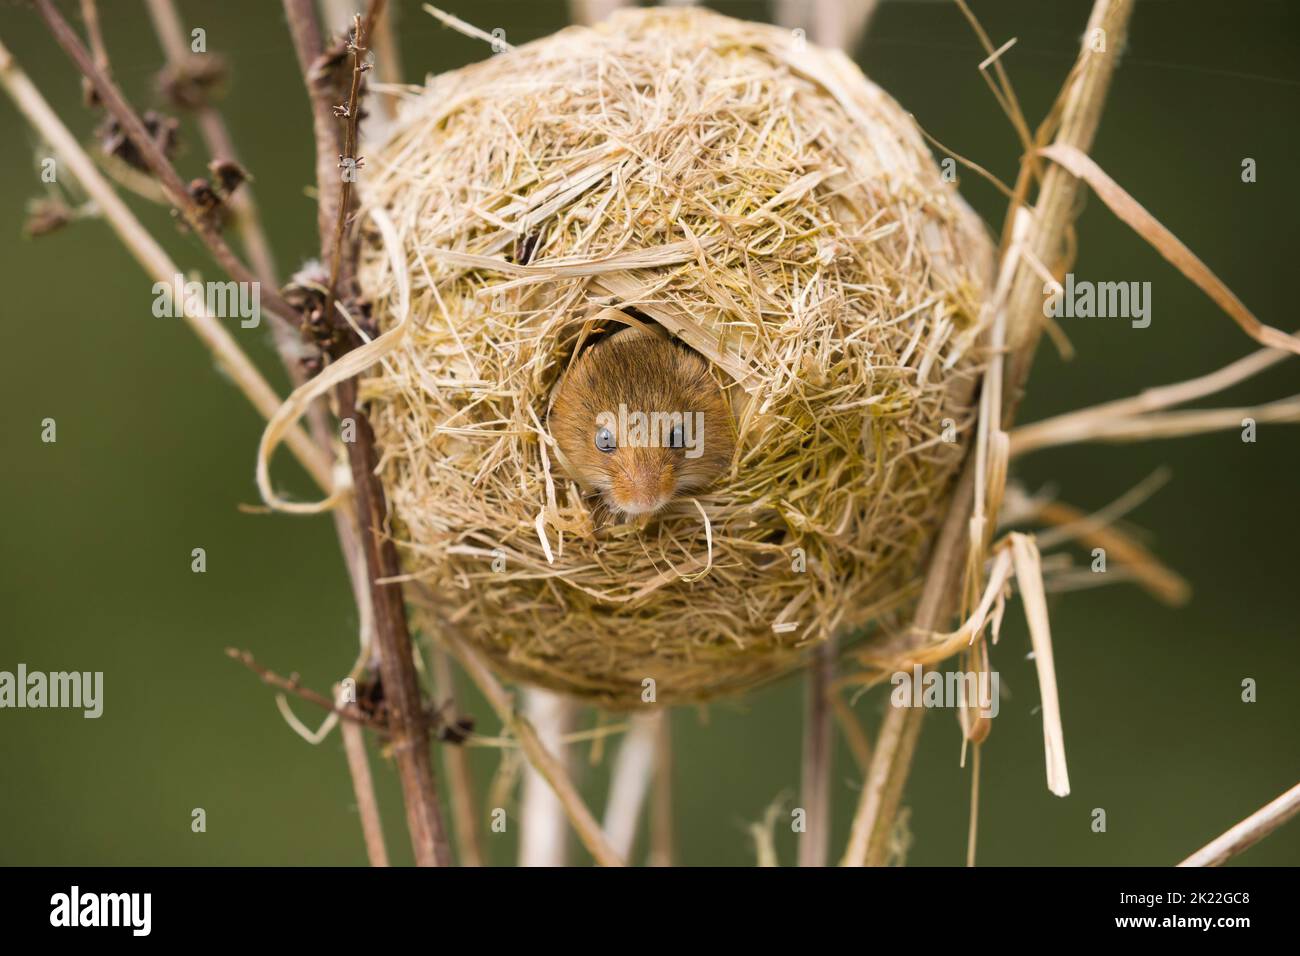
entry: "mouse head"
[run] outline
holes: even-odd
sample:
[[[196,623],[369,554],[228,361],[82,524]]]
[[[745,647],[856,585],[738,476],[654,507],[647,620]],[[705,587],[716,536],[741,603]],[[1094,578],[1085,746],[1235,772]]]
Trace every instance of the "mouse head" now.
[[[729,410],[721,390],[709,374],[707,364],[698,355],[651,332],[629,328],[603,339],[582,353],[558,385],[549,421],[551,432],[579,481],[598,491],[612,511],[628,515],[653,514],[679,495],[703,489],[717,479],[729,466],[733,448]]]

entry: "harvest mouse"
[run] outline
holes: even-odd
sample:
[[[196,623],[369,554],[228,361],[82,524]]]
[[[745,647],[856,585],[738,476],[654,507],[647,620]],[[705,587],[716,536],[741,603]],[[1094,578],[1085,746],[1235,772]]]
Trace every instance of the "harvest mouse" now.
[[[580,483],[597,492],[613,512],[630,516],[654,513],[678,496],[703,489],[720,477],[730,464],[734,444],[728,404],[701,356],[650,331],[630,327],[616,332],[583,351],[558,385],[549,419],[551,433]]]

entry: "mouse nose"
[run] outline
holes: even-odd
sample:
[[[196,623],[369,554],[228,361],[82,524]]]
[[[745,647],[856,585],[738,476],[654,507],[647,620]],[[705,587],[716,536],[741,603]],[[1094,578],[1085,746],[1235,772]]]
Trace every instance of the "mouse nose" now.
[[[619,510],[630,515],[650,514],[670,501],[676,486],[676,480],[671,463],[662,463],[654,461],[640,461],[632,464],[623,474],[615,476],[609,491],[610,500]]]

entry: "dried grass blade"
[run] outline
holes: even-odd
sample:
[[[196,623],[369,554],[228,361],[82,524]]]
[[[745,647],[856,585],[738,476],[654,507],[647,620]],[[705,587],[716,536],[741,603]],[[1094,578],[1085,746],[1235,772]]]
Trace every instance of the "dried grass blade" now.
[[[1300,339],[1260,322],[1240,300],[1195,254],[1108,175],[1087,155],[1073,146],[1059,143],[1039,150],[1039,154],[1052,160],[1089,185],[1114,213],[1150,244],[1167,260],[1203,291],[1249,335],[1263,345],[1300,354]]]
[[[1070,791],[1065,753],[1048,613],[1042,577],[1041,557],[1032,538],[1021,534],[1011,534],[1010,539],[1017,581],[1024,606],[1034,653],[1042,701],[1042,711],[1048,788],[1057,796],[1067,796]]]

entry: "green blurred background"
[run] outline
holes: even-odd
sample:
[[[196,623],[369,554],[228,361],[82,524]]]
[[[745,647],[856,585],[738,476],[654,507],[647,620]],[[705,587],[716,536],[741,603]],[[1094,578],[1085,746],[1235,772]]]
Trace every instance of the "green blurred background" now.
[[[356,619],[329,519],[248,514],[259,420],[180,321],[153,318],[151,285],[101,222],[87,221],[33,242],[20,234],[27,200],[42,193],[39,140],[0,96],[0,276],[3,280],[0,667],[105,672],[105,715],[93,722],[72,711],[0,710],[0,864],[361,864],[366,860],[338,734],[312,748],[284,726],[268,689],[221,653],[228,644],[250,649],[267,665],[324,689],[350,665],[356,647]],[[1039,695],[1017,602],[993,657],[1009,693],[984,752],[980,853],[982,864],[1171,864],[1296,782],[1300,769],[1297,562],[1299,432],[1265,425],[1252,445],[1233,432],[1143,445],[1087,446],[1039,453],[1016,465],[1016,477],[1085,509],[1102,506],[1163,465],[1173,480],[1133,515],[1155,551],[1192,582],[1192,603],[1171,611],[1127,584],[1055,597],[1052,622],[1073,794],[1056,799],[1045,789]],[[1295,169],[1300,91],[1300,10],[1288,2],[1140,2],[1094,152],[1100,164],[1191,246],[1266,322],[1293,329],[1300,194]],[[1153,282],[1153,325],[1142,331],[1115,320],[1062,320],[1079,353],[1066,363],[1045,343],[1021,417],[1024,422],[1206,372],[1254,348],[1245,335],[1093,198],[1079,221],[1079,278]],[[233,67],[223,109],[255,187],[282,271],[314,254],[313,146],[304,94],[278,2],[182,2],[181,13]],[[674,713],[680,858],[688,864],[747,864],[755,857],[745,829],[773,799],[797,792],[803,685],[793,678],[737,701]],[[956,7],[944,2],[885,2],[855,58],[941,141],[1011,181],[1018,153],[1012,132],[975,69],[984,55]],[[1075,56],[1087,3],[974,2],[995,44],[1018,37],[1004,61],[1030,120],[1041,117]],[[964,859],[969,775],[958,766],[960,733],[949,711],[929,716],[908,790],[913,864],[958,864]],[[93,128],[71,67],[28,8],[0,2],[0,35],[69,125],[85,139]],[[116,74],[136,106],[158,105],[152,79],[162,59],[142,2],[99,0]],[[398,2],[398,27],[407,76],[414,79],[487,56],[486,46],[442,29],[413,2]],[[519,44],[567,23],[562,2],[446,2],[450,10]],[[410,860],[395,774],[389,762],[373,760],[394,861]],[[860,778],[837,741],[832,855],[843,847]],[[1269,400],[1300,392],[1295,361],[1225,395],[1220,405]],[[206,266],[202,251],[156,208],[131,201],[184,267]],[[1300,856],[1300,822],[1244,855],[1255,864],[1294,864]],[[285,381],[264,327],[253,331],[231,329],[281,389]],[[966,174],[962,191],[999,228],[1005,203],[985,182]],[[196,130],[187,122],[181,173],[201,176],[205,159]],[[481,792],[496,769],[497,751],[471,750]],[[514,861],[514,833],[486,837],[494,863]],[[876,726],[886,698],[880,690],[857,702],[859,716]],[[594,806],[603,806],[607,761],[584,776]],[[737,17],[769,18],[765,3],[710,4]],[[482,700],[469,698],[483,732],[497,731]],[[193,547],[207,549],[207,574],[190,573]],[[1258,183],[1241,183],[1242,158],[1258,160]],[[40,442],[43,418],[57,419],[58,443]],[[190,832],[192,808],[207,810],[207,833]],[[1258,703],[1241,702],[1242,679],[1258,681]],[[793,836],[778,828],[783,862],[794,860]],[[1093,808],[1107,810],[1107,833],[1090,830]]]

